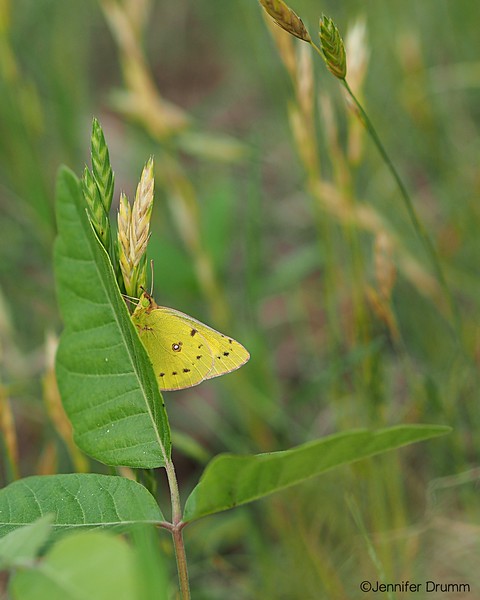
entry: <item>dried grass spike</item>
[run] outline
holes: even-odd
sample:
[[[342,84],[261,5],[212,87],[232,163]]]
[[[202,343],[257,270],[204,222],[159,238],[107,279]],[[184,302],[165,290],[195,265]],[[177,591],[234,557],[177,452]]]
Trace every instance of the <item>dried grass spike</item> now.
[[[274,20],[270,17],[266,11],[263,11],[263,17],[277,47],[280,57],[286,68],[292,81],[296,83],[297,77],[297,59],[295,50],[293,37],[287,32],[279,27]]]
[[[364,17],[359,17],[348,29],[345,40],[345,51],[348,58],[347,65],[349,76],[349,85],[356,94],[361,92],[369,61],[370,51],[367,40],[367,31],[366,22]]]
[[[117,218],[118,228],[118,255],[120,268],[122,275],[126,293],[133,296],[132,288],[133,270],[130,254],[130,235],[131,213],[131,207],[126,195],[122,192],[120,196],[119,207]]]
[[[384,323],[387,327],[393,340],[397,342],[400,340],[400,335],[397,322],[393,311],[390,305],[372,288],[368,286],[366,289],[367,298],[373,311],[379,320]]]
[[[393,251],[392,244],[388,236],[385,232],[380,232],[375,239],[374,250],[375,272],[379,294],[383,300],[388,301],[390,300],[396,277],[396,268],[393,259]]]
[[[307,118],[312,119],[314,112],[314,104],[315,98],[314,83],[313,66],[311,48],[302,44],[298,49],[298,66],[297,89],[297,97],[303,113]]]
[[[18,468],[19,462],[18,441],[13,413],[9,399],[6,392],[6,388],[0,384],[0,433],[3,438],[4,449],[6,461],[11,471],[11,475],[16,479],[20,477],[19,469]]]
[[[138,298],[141,287],[146,287],[146,253],[150,230],[150,221],[153,204],[154,181],[153,174],[153,161],[151,157],[143,169],[141,178],[137,188],[135,200],[132,207],[124,193],[121,194],[120,199],[118,217],[118,246],[119,262],[125,288],[127,295]]]
[[[311,38],[303,22],[293,10],[289,8],[283,0],[259,0],[264,9],[274,20],[280,27],[292,35],[306,42],[311,42]]]
[[[153,167],[153,159],[150,158],[144,168],[136,192],[135,200],[132,207],[131,224],[131,234],[130,238],[132,259],[135,266],[139,264],[143,256],[146,252],[149,235],[150,222],[153,205],[154,184]]]

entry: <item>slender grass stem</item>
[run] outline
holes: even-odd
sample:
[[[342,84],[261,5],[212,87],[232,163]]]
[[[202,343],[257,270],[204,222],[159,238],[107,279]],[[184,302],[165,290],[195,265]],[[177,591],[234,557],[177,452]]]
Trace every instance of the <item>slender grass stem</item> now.
[[[447,283],[435,246],[418,216],[406,187],[403,182],[365,110],[351,89],[345,77],[333,74],[340,80],[358,111],[358,116],[370,136],[386,165],[393,177],[400,191],[404,204],[413,227],[423,246],[425,251],[429,258],[437,280],[447,300],[453,318],[454,324],[455,336],[460,343],[462,339],[462,326],[460,313],[456,302]],[[309,42],[316,52],[325,60],[325,56],[322,50],[312,41]]]
[[[352,91],[345,78],[340,80],[359,112],[359,116],[396,183],[403,199],[406,210],[416,233],[423,245],[426,253],[428,256],[437,279],[447,299],[454,321],[456,333],[459,339],[461,338],[461,319],[459,311],[450,289],[446,281],[444,273],[434,245],[423,224],[420,220],[417,214],[409,194],[399,174],[390,158],[365,110]]]
[[[181,596],[181,600],[190,600],[191,596],[190,593],[188,573],[186,556],[182,530],[184,525],[182,521],[182,512],[178,484],[173,463],[169,457],[165,462],[165,466],[170,490],[172,510],[172,525],[170,529],[172,534],[174,544],[179,581]]]
[[[370,558],[377,571],[378,577],[382,582],[386,582],[387,578],[383,564],[368,533],[359,508],[358,505],[353,496],[346,496],[346,502],[355,523],[360,533],[364,540],[367,551]],[[391,591],[387,591],[387,596],[389,600],[395,600]]]

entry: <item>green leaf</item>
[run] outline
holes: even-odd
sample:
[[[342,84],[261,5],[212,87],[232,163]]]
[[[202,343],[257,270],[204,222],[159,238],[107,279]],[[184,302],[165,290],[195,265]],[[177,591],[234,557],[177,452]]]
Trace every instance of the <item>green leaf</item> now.
[[[10,590],[16,600],[114,600],[120,599],[131,600],[140,600],[136,590],[134,553],[125,540],[104,532],[83,532],[71,535],[61,540],[51,549],[43,560],[34,568],[17,572],[12,578]]]
[[[54,513],[53,536],[57,535],[72,527],[85,529],[97,527],[119,528],[124,530],[133,523],[156,523],[165,520],[155,500],[148,490],[136,482],[122,477],[93,474],[66,474],[62,475],[34,476],[19,480],[0,490],[0,537],[49,513]]]
[[[117,285],[108,255],[98,240],[89,222],[79,181],[74,174],[65,168],[60,171],[57,184],[56,207],[59,234],[55,246],[55,269],[59,302],[65,326],[57,353],[56,368],[58,383],[64,406],[73,426],[75,442],[83,451],[105,464],[149,468],[161,466],[170,454],[171,444],[167,415],[149,359],[139,339]]]
[[[54,518],[54,514],[48,514],[28,525],[15,529],[0,539],[0,570],[5,569],[24,564],[34,559],[43,545],[45,544],[49,536]]]
[[[320,474],[338,466],[343,465],[421,440],[425,440],[449,432],[449,427],[429,425],[414,425],[410,426],[399,426],[372,432],[361,430],[332,435],[317,441],[309,442],[286,451],[247,456],[221,455],[215,458],[206,468],[199,482],[187,500],[184,513],[184,521],[187,522],[252,501]]]

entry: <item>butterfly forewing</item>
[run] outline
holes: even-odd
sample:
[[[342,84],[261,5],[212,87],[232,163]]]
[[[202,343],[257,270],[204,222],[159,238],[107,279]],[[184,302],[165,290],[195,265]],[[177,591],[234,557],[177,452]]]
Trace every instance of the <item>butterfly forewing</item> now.
[[[189,316],[174,309],[159,306],[155,304],[155,308],[139,308],[132,314],[132,320],[149,355],[161,390],[176,390],[194,386],[204,380],[233,371],[248,361],[250,356],[247,350],[239,343]]]

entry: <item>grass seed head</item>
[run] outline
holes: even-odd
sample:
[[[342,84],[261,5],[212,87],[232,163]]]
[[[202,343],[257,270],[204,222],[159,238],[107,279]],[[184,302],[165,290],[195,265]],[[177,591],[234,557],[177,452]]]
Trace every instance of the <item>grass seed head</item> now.
[[[143,169],[140,181],[137,187],[135,199],[132,207],[131,224],[131,233],[130,238],[132,259],[135,265],[139,264],[141,259],[146,252],[149,235],[150,222],[153,203],[154,186],[153,165],[153,160],[151,157]]]
[[[88,208],[89,215],[92,223],[103,245],[108,252],[110,244],[110,227],[109,218],[104,206],[94,177],[86,166],[82,180],[82,186],[84,195]]]
[[[271,33],[279,53],[281,59],[287,70],[292,81],[296,83],[297,77],[297,59],[295,51],[294,41],[291,35],[283,29],[280,28],[265,10],[263,13],[266,24]]]
[[[384,300],[389,301],[391,297],[392,292],[396,279],[396,269],[393,257],[393,249],[391,241],[386,232],[379,232],[375,238],[374,251],[375,272],[379,294]]]
[[[283,0],[259,0],[264,9],[273,19],[277,25],[292,35],[306,42],[311,42],[311,38],[303,22],[293,10],[289,8]]]
[[[367,32],[366,23],[364,18],[358,18],[348,29],[345,40],[345,50],[348,61],[349,85],[356,94],[361,91],[367,70],[369,60],[370,52],[367,40]]]
[[[101,200],[104,206],[105,211],[108,215],[112,202],[114,187],[114,175],[110,163],[108,147],[106,143],[103,131],[97,119],[93,119],[92,127],[91,148],[92,172],[99,191]]]
[[[135,297],[139,296],[140,287],[146,287],[146,253],[150,232],[150,222],[153,203],[154,182],[153,171],[153,160],[151,157],[143,169],[141,178],[137,188],[135,199],[131,206],[125,194],[121,194],[117,219],[118,225],[118,244],[119,262],[127,295]]]
[[[320,22],[320,28],[319,32],[321,47],[326,65],[332,74],[336,77],[343,80],[346,78],[346,57],[345,46],[337,28],[332,19],[323,16]]]

